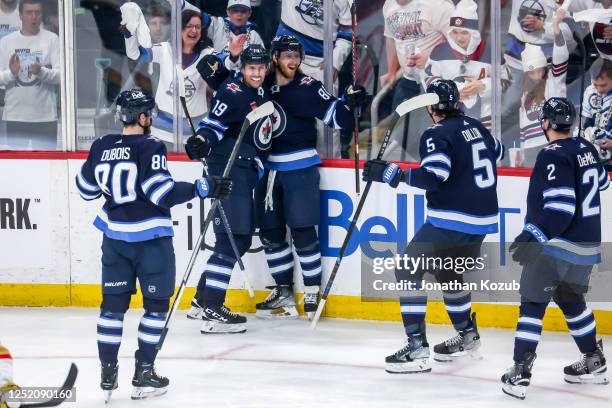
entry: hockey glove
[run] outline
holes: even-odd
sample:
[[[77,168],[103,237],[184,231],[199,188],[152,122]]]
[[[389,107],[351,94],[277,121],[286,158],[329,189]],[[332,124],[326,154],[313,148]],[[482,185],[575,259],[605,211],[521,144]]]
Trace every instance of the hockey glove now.
[[[196,66],[197,70],[204,80],[212,78],[221,70],[221,63],[219,59],[214,55],[211,54],[203,56]]]
[[[188,156],[191,160],[199,160],[206,157],[210,154],[212,144],[209,137],[205,134],[197,134],[188,138],[185,144],[185,149]]]
[[[348,107],[352,110],[356,108],[361,108],[367,104],[367,94],[366,90],[363,86],[359,85],[354,86],[350,84],[346,89],[341,99],[345,102]]]
[[[383,182],[388,184],[395,189],[399,184],[403,177],[403,172],[397,164],[387,162],[383,160],[374,159],[365,163],[363,173],[363,180],[367,182]]]
[[[532,261],[538,256],[540,255],[544,248],[542,244],[535,238],[533,234],[527,231],[522,231],[516,238],[509,248],[509,251],[512,255],[513,260],[523,266]]]
[[[232,180],[229,178],[223,178],[216,176],[212,176],[200,179],[195,182],[196,190],[197,195],[201,198],[222,199],[226,199],[231,194],[232,188]]]

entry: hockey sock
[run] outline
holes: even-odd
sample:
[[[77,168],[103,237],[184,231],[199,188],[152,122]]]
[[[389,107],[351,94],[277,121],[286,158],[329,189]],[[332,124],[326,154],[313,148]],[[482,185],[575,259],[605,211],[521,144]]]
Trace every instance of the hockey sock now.
[[[271,274],[277,285],[284,285],[291,286],[293,282],[294,259],[292,251],[287,242],[280,243],[282,244],[266,245],[264,249],[267,263]]]
[[[155,348],[159,341],[164,327],[166,316],[166,312],[153,312],[145,311],[145,313],[141,319],[138,330],[138,341],[139,347],[135,354],[136,361],[138,361],[152,364],[155,360],[157,352]]]
[[[558,305],[562,310],[565,316],[568,328],[576,343],[581,353],[587,353],[596,350],[597,346],[596,341],[596,323],[592,311],[587,307],[585,303],[563,303],[563,302]]]
[[[411,291],[408,295],[400,297],[400,308],[405,331],[407,335],[412,335],[421,331],[424,323],[427,304],[427,294],[423,291]]]
[[[462,292],[452,293],[444,292],[443,297],[446,309],[450,319],[456,331],[460,331],[469,327],[472,323],[470,318],[471,310],[471,292],[460,291]]]
[[[236,262],[236,260],[218,253],[213,253],[208,261],[204,272],[205,278],[205,285],[204,298],[206,306],[220,306],[224,303],[227,289],[230,281],[232,271]]]
[[[514,361],[520,361],[526,352],[535,352],[539,342],[542,330],[542,319],[546,311],[547,303],[539,303],[522,301],[520,307],[520,316],[517,323],[517,327],[515,336],[514,353]]]
[[[322,271],[320,250],[318,242],[305,249],[297,249],[296,251],[298,255],[302,272],[305,287],[306,286],[320,286],[321,284]]]
[[[109,363],[116,364],[122,337],[124,314],[101,310],[97,325],[97,342],[100,361],[103,363]]]

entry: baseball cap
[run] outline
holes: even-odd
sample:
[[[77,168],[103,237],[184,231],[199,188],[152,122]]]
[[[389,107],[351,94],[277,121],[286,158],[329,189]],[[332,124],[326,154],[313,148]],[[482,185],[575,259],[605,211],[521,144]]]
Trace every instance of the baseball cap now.
[[[239,8],[245,8],[250,10],[251,8],[251,4],[250,0],[229,0],[228,3],[227,9],[230,9],[234,7]]]

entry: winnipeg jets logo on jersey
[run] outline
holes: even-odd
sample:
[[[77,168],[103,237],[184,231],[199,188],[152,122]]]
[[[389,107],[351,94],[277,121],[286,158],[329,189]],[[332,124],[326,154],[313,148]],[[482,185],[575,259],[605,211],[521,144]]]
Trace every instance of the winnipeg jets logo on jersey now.
[[[273,130],[273,138],[277,138],[283,134],[285,130],[287,122],[286,114],[284,110],[281,105],[274,101],[275,110],[272,116]]]
[[[603,103],[603,97],[597,93],[593,93],[589,99],[589,104],[591,109],[595,110],[599,110],[602,107]]]
[[[242,92],[239,85],[233,82],[231,82],[227,84],[227,89],[236,94],[239,92]]]
[[[524,106],[525,112],[527,116],[530,121],[534,121],[539,119],[539,116],[544,103],[544,100],[538,103],[535,102],[532,97],[528,97],[525,99]]]
[[[559,148],[561,148],[562,147],[558,144],[554,143],[554,144],[549,145],[544,148],[546,150],[550,150],[554,151]]]
[[[315,79],[309,76],[306,76],[302,78],[300,82],[300,85],[309,85],[315,81]]]
[[[188,101],[189,100],[195,95],[196,91],[196,86],[192,80],[187,76],[185,76],[185,97]]]
[[[270,149],[272,140],[273,132],[273,120],[269,117],[260,120],[257,124],[253,135],[255,144],[258,149],[264,151]]]
[[[537,0],[526,0],[521,3],[518,16],[517,17],[519,23],[524,32],[532,32],[535,30],[525,25],[523,21],[526,16],[530,15],[538,17],[542,22],[546,20],[546,15],[544,6]]]
[[[324,17],[323,6],[323,0],[300,0],[298,4],[295,8],[298,12],[303,20],[308,24],[318,26],[322,26]]]

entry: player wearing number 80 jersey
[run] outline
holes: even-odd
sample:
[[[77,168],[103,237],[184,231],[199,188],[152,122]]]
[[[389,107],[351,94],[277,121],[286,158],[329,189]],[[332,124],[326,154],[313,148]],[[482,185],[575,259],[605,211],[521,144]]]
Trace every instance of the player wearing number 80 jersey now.
[[[498,204],[496,190],[497,175],[495,162],[503,156],[503,147],[479,121],[466,116],[458,109],[459,93],[454,82],[449,80],[434,80],[427,88],[427,93],[436,93],[441,101],[437,104],[427,108],[435,123],[422,135],[420,148],[421,162],[420,168],[403,171],[397,165],[378,160],[367,161],[364,170],[364,181],[385,182],[396,188],[401,181],[427,191],[428,211],[426,222],[417,232],[405,251],[405,255],[412,258],[432,257],[437,259],[479,257],[481,244],[486,234],[498,232]],[[427,300],[426,291],[418,289],[426,272],[431,272],[440,283],[463,283],[462,275],[455,273],[452,269],[420,267],[414,270],[396,269],[397,282],[413,282],[417,290],[405,291],[399,299],[403,322],[408,339],[404,347],[386,359],[388,372],[397,373],[425,372],[431,370],[429,363],[429,347],[425,334],[425,315]],[[459,334],[433,347],[437,361],[451,361],[460,356],[474,352],[481,345],[474,315],[471,315],[471,292],[457,290],[443,291],[444,303],[452,323]]]
[[[76,178],[77,187],[83,200],[92,200],[102,196],[106,199],[102,210],[93,224],[104,233],[102,248],[102,286],[103,298],[97,327],[99,356],[102,364],[101,388],[105,391],[107,400],[117,385],[117,359],[123,328],[123,319],[130,303],[131,294],[136,293],[136,277],[140,282],[145,312],[141,320],[138,333],[139,348],[136,352],[136,369],[132,383],[135,387],[131,398],[140,399],[163,394],[169,383],[168,379],[158,376],[153,369],[156,353],[155,347],[160,338],[175,285],[175,259],[172,241],[173,232],[170,207],[198,197],[226,197],[231,189],[231,181],[214,177],[200,179],[193,183],[174,181],[168,170],[165,144],[149,134],[156,106],[152,97],[138,89],[121,92],[117,102],[120,118],[124,125],[122,135],[105,135],[94,142],[87,158]]]

